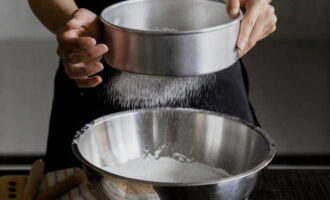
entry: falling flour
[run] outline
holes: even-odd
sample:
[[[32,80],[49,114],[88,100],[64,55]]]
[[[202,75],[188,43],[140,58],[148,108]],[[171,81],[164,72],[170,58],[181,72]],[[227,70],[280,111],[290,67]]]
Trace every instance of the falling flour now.
[[[198,96],[203,88],[211,86],[215,81],[215,75],[213,74],[191,77],[161,77],[141,75],[124,72],[119,72],[111,77],[106,86],[106,97],[107,102],[121,107],[127,109],[158,107],[170,106],[181,107],[189,107],[191,99]],[[152,31],[171,32],[180,31],[176,28],[164,27],[158,27],[151,29]]]
[[[172,158],[168,157],[164,157],[156,158],[152,156],[148,156],[145,158],[141,158],[129,161],[122,165],[114,167],[106,167],[102,169],[118,175],[131,178],[142,180],[160,182],[182,183],[197,182],[217,179],[226,177],[231,176],[225,170],[220,168],[216,168],[197,162],[182,162]]]
[[[200,95],[202,88],[211,86],[215,81],[215,75],[213,74],[193,77],[160,77],[139,75],[125,72],[120,72],[109,79],[106,90],[107,97],[107,101],[112,104],[117,105],[123,108],[145,108],[167,106],[176,106],[185,107],[189,105],[191,99]]]

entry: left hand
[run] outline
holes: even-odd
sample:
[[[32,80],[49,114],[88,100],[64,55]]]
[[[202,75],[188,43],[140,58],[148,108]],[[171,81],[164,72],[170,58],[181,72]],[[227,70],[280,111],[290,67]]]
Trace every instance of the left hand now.
[[[229,16],[233,18],[239,15],[239,10],[240,6],[243,10],[245,10],[243,19],[242,19],[240,27],[240,31],[237,43],[237,46],[239,50],[240,57],[244,55],[254,47],[257,42],[263,39],[275,31],[276,27],[277,18],[275,14],[275,10],[273,6],[270,5],[271,0],[227,0],[227,9]]]
[[[68,22],[57,32],[58,48],[58,55],[62,58],[65,72],[68,77],[76,82],[79,87],[94,87],[98,85],[103,81],[100,75],[94,75],[103,70],[104,67],[100,61],[103,55],[108,51],[108,47],[104,44],[98,43],[101,38],[101,24],[97,15],[87,9],[81,8],[75,11]]]

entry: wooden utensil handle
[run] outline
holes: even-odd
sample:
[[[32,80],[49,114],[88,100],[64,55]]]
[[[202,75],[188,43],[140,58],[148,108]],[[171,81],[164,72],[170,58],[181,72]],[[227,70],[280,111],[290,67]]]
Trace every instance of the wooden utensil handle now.
[[[36,160],[32,165],[27,181],[27,183],[25,187],[23,195],[22,200],[34,200],[40,183],[42,181],[44,169],[44,162],[41,160]]]
[[[86,177],[83,171],[82,170],[67,178],[53,186],[49,187],[46,191],[42,193],[37,196],[36,200],[50,200],[54,199],[59,196],[69,191],[73,188],[79,185],[85,180],[86,180]]]

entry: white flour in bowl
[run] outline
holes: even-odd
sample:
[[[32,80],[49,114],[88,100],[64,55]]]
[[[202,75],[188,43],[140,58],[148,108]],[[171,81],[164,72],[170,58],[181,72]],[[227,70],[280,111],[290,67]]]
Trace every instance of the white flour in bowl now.
[[[225,170],[220,168],[216,168],[197,162],[181,162],[175,159],[168,157],[164,157],[156,158],[152,156],[148,156],[145,158],[141,158],[129,161],[122,165],[115,167],[108,167],[102,168],[107,171],[121,176],[148,181],[161,182],[181,183],[198,182],[223,178],[230,176]]]

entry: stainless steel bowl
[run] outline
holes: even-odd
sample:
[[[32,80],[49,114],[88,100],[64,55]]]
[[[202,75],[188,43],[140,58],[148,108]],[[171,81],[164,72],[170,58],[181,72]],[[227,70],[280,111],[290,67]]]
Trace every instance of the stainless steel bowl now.
[[[242,16],[242,11],[236,19],[229,18],[226,12],[226,7],[223,3],[207,0],[130,0],[115,4],[104,9],[101,15],[101,19],[104,25],[104,39],[106,44],[110,47],[110,51],[105,55],[106,62],[116,69],[140,74],[166,76],[191,76],[212,73],[226,68],[232,65],[238,58],[238,53],[236,49],[236,43],[239,31],[239,26]],[[165,27],[166,31],[158,30]]]
[[[161,200],[242,200],[247,198],[255,186],[258,174],[272,159],[275,153],[275,148],[272,139],[263,131],[259,128],[243,122],[239,119],[216,113],[201,110],[178,108],[160,108],[158,109],[144,109],[121,112],[100,118],[89,124],[75,135],[72,145],[74,153],[83,164],[91,179],[96,185],[103,180],[114,178],[134,184],[145,184],[152,187],[157,193]],[[184,182],[180,183],[145,181],[121,176],[102,170],[103,167],[110,167],[125,163],[129,160],[145,156],[145,151],[154,152],[164,145],[168,147],[160,156],[167,156],[172,157],[174,152],[183,154],[200,162],[215,167],[223,168],[233,176],[225,178],[196,182]],[[107,196],[112,196],[107,193],[107,189],[100,192]]]

